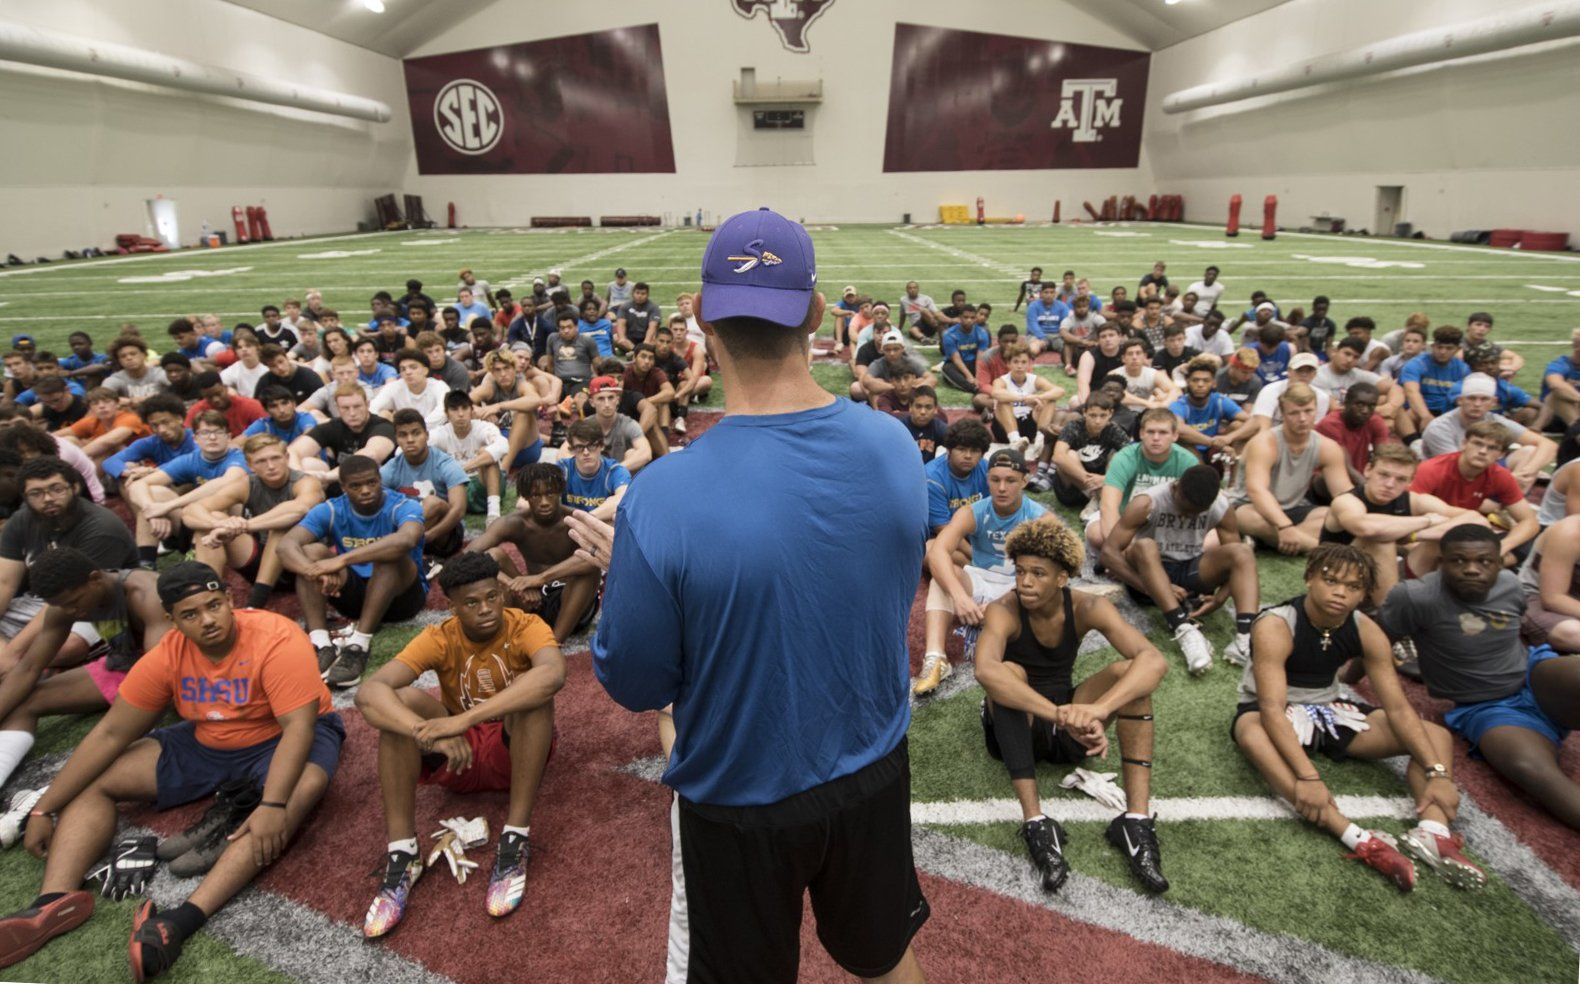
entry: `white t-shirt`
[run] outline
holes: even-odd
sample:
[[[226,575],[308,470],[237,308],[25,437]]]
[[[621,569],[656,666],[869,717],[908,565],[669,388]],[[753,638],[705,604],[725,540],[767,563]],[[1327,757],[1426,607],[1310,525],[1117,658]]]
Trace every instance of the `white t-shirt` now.
[[[1289,386],[1290,380],[1286,378],[1268,383],[1261,388],[1253,407],[1252,416],[1270,417],[1274,425],[1282,424],[1282,416],[1278,401],[1280,397]],[[1320,388],[1313,387],[1316,398],[1317,408],[1316,418],[1320,420],[1328,413],[1331,401],[1329,394]]]
[[[687,318],[686,325],[686,338],[690,341],[706,348],[706,336],[694,316]]]
[[[268,367],[261,362],[255,367],[250,369],[239,361],[221,370],[220,375],[222,382],[242,396],[253,398],[258,381],[269,372]]]
[[[1335,402],[1342,403],[1349,388],[1361,382],[1378,383],[1381,377],[1377,373],[1355,367],[1347,373],[1339,374],[1334,371],[1331,363],[1320,366],[1311,385],[1318,390],[1327,392]]]
[[[1194,311],[1197,316],[1204,316],[1210,312],[1226,289],[1224,283],[1216,280],[1212,285],[1208,285],[1203,281],[1198,281],[1192,284],[1186,289],[1185,293],[1195,293],[1198,299]]]
[[[1236,351],[1236,344],[1229,332],[1221,327],[1211,338],[1205,337],[1202,325],[1194,325],[1186,328],[1186,346],[1194,349],[1203,354],[1211,354],[1226,359]]]
[[[1065,317],[1060,324],[1060,333],[1079,339],[1085,339],[1094,336],[1096,330],[1106,323],[1107,319],[1101,314],[1089,311],[1088,315],[1083,319],[1077,318],[1073,313]]]
[[[485,448],[496,461],[502,462],[508,452],[508,443],[495,424],[485,421],[473,421],[465,438],[456,435],[447,418],[445,423],[433,429],[430,434],[430,446],[444,451],[462,465],[474,458]]]
[[[448,421],[443,409],[443,399],[450,389],[444,382],[429,378],[421,394],[413,394],[403,381],[395,380],[381,388],[373,398],[370,408],[372,413],[381,415],[390,414],[402,409],[413,409],[422,413],[430,429],[445,425]]]
[[[1110,374],[1110,378],[1121,375],[1125,381],[1127,392],[1132,395],[1145,400],[1153,399],[1157,380],[1158,370],[1149,366],[1142,366],[1137,375],[1130,375],[1126,369],[1122,368]]]

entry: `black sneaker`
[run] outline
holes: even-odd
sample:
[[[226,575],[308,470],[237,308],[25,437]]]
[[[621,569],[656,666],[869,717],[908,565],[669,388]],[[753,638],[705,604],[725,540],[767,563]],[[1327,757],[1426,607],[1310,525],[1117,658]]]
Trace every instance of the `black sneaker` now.
[[[181,833],[165,839],[159,843],[155,853],[159,860],[169,862],[183,860],[195,851],[211,846],[216,842],[223,845],[226,839],[257,806],[261,798],[259,792],[249,779],[227,781],[217,789],[214,801],[197,822]],[[191,867],[196,858],[181,865],[186,871],[177,871],[175,864],[171,865],[171,873],[183,877],[206,872],[212,864],[211,860],[199,870]]]
[[[1024,822],[1020,829],[1020,836],[1026,846],[1033,864],[1040,874],[1042,887],[1045,892],[1052,893],[1058,891],[1069,877],[1069,867],[1062,852],[1068,836],[1058,821],[1044,817],[1039,819]]]
[[[134,980],[140,984],[168,971],[180,955],[184,941],[181,931],[167,918],[159,916],[153,901],[144,901],[134,917],[132,932],[129,943],[129,960]]]
[[[329,670],[337,660],[339,652],[333,644],[316,647],[318,666],[321,677],[326,677]]]
[[[337,658],[324,676],[325,681],[330,687],[347,688],[355,686],[359,683],[368,661],[368,651],[360,646],[348,645],[340,648]]]
[[[1161,869],[1161,860],[1153,818],[1141,819],[1130,818],[1122,814],[1113,820],[1106,830],[1106,840],[1124,853],[1131,872],[1149,893],[1160,894],[1167,891],[1169,884]]]

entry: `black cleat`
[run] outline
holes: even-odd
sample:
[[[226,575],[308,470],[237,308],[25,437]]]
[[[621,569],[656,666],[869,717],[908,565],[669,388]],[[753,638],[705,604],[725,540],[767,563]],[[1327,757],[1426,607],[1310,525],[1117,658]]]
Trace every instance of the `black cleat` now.
[[[334,645],[316,646],[316,653],[320,677],[326,677],[329,670],[333,665],[340,654]]]
[[[1154,818],[1134,819],[1121,814],[1110,823],[1105,834],[1107,840],[1124,854],[1131,872],[1147,891],[1154,894],[1160,894],[1167,891],[1169,884],[1161,869],[1161,859],[1155,831]]]
[[[159,916],[153,901],[144,901],[134,916],[132,933],[129,942],[129,962],[134,980],[139,984],[159,976],[169,970],[180,955],[184,941],[181,931],[167,918]]]
[[[330,687],[343,689],[355,686],[360,682],[368,660],[368,651],[361,646],[347,645],[340,648],[337,659],[324,675],[324,680]]]
[[[1052,893],[1058,891],[1069,877],[1069,866],[1063,855],[1063,848],[1067,841],[1067,834],[1060,824],[1051,818],[1045,817],[1024,822],[1020,829],[1020,836],[1026,846],[1032,862],[1040,874],[1042,887],[1045,892]]]

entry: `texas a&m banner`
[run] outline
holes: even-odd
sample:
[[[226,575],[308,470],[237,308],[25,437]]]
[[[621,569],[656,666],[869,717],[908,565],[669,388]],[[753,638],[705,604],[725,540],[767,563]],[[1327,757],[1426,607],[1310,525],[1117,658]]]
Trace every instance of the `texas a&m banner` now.
[[[1073,168],[1130,168],[1138,165],[1150,54],[1144,52],[900,23],[896,25],[884,164],[885,172]]]
[[[658,26],[653,24],[404,60],[404,65],[419,171],[423,174],[501,174],[674,172],[675,168]]]

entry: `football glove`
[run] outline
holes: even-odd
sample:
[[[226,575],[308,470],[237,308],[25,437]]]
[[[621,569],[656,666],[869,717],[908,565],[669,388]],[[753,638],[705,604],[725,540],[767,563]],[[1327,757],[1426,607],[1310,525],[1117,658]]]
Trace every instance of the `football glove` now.
[[[109,859],[100,868],[90,873],[88,879],[103,878],[101,895],[116,901],[144,893],[157,870],[157,839],[151,836],[125,838],[113,846]]]

